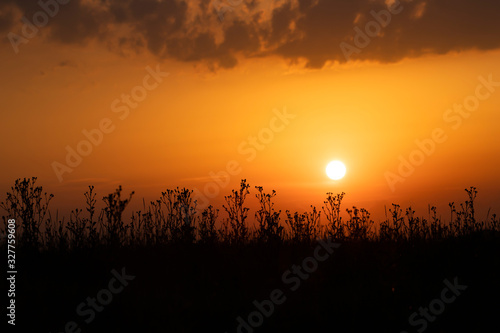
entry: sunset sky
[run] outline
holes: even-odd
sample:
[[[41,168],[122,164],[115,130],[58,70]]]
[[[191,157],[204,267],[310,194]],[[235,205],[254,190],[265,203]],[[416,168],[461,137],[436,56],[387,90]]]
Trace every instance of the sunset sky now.
[[[46,191],[56,194],[50,207],[63,211],[85,205],[83,194],[88,185],[95,185],[100,198],[122,184],[125,192],[135,191],[133,209],[142,207],[142,198],[155,201],[166,188],[187,187],[203,194],[198,199],[222,209],[223,198],[245,177],[252,187],[249,206],[256,204],[254,185],[277,191],[277,208],[302,211],[321,206],[328,192],[346,192],[344,208],[354,205],[368,209],[376,221],[383,218],[384,207],[396,203],[417,208],[417,215],[427,217],[427,204],[437,205],[443,218],[449,219],[448,201],[464,202],[466,187],[477,186],[478,217],[484,220],[489,208],[500,215],[500,34],[500,2],[489,0],[417,0],[397,1],[365,0],[214,0],[61,0],[23,1],[1,0],[0,5],[2,105],[0,202],[17,178],[36,176]],[[331,160],[342,160],[348,169],[344,179],[331,181],[324,170]],[[79,155],[68,162],[68,149]]]

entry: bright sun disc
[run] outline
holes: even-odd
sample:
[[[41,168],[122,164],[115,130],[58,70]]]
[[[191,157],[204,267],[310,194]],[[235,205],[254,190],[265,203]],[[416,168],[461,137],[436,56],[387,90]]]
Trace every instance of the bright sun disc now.
[[[338,161],[332,161],[327,165],[326,169],[326,173],[329,178],[333,180],[338,180],[342,178],[343,178],[346,173],[346,168],[344,164],[342,162]]]

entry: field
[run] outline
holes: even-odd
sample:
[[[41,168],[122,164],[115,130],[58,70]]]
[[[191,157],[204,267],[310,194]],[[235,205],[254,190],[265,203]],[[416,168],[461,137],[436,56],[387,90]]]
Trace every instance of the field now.
[[[376,227],[365,209],[353,207],[345,210],[342,206],[343,194],[328,193],[323,207],[305,212],[277,212],[272,205],[275,192],[267,193],[260,187],[253,189],[243,179],[239,189],[232,191],[221,211],[211,206],[198,213],[189,190],[176,188],[162,193],[161,198],[144,206],[142,212],[124,213],[134,193],[124,197],[121,188],[104,197],[105,209],[96,211],[97,197],[92,186],[85,194],[87,207],[73,211],[67,220],[52,215],[49,206],[51,198],[32,178],[17,181],[0,205],[4,210],[2,233],[8,233],[8,220],[14,218],[17,224],[16,328],[52,332],[200,332],[336,332],[488,332],[498,326],[495,318],[499,314],[500,278],[500,225],[496,215],[485,221],[477,221],[474,213],[475,188],[466,189],[466,201],[461,204],[450,203],[450,221],[440,221],[433,206],[429,219],[418,217],[412,209],[393,205],[386,220]],[[257,197],[261,207],[252,218],[245,204],[251,193]],[[2,241],[2,251],[7,252],[7,242]],[[347,210],[348,219],[340,217]]]

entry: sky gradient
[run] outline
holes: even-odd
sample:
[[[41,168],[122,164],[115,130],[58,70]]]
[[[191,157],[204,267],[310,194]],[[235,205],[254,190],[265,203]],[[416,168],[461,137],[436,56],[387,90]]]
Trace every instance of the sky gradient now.
[[[316,0],[282,1],[200,1],[150,0],[120,1],[68,0],[40,1],[0,1],[0,33],[4,36],[0,53],[2,120],[0,202],[17,178],[36,176],[46,191],[56,194],[51,207],[64,210],[83,206],[86,186],[95,185],[100,198],[121,184],[127,193],[134,190],[133,208],[140,208],[143,200],[156,200],[165,189],[179,186],[197,190],[199,201],[221,207],[224,198],[244,177],[252,185],[277,190],[277,208],[302,211],[322,205],[327,192],[347,192],[344,208],[354,205],[368,209],[376,221],[383,218],[384,207],[395,203],[416,208],[418,216],[427,216],[427,204],[438,206],[438,215],[449,218],[448,202],[465,201],[464,187],[478,187],[479,218],[485,219],[489,208],[500,215],[500,177],[498,173],[500,146],[500,37],[499,3],[495,1],[435,0],[422,1]],[[326,177],[325,166],[332,160],[342,160],[348,169],[344,179],[334,182]],[[249,199],[249,206],[256,204],[255,189]]]

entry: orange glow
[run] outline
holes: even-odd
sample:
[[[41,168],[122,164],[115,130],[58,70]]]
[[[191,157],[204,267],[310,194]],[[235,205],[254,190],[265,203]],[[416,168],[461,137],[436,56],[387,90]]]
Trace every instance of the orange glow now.
[[[499,51],[479,54],[475,52],[421,58],[388,65],[367,63],[320,70],[304,70],[275,59],[247,60],[234,70],[214,73],[200,72],[189,65],[172,62],[159,63],[151,57],[137,58],[131,63],[95,46],[85,49],[65,49],[58,59],[51,57],[51,49],[39,46],[41,62],[35,62],[32,55],[26,53],[15,56],[3,50],[1,68],[12,81],[2,91],[6,120],[0,129],[10,143],[2,145],[1,152],[8,164],[4,164],[1,189],[4,194],[14,179],[35,174],[48,191],[56,194],[54,201],[69,205],[81,201],[86,186],[95,183],[103,195],[119,184],[136,191],[137,196],[152,200],[168,187],[182,186],[203,191],[205,184],[215,181],[211,175],[226,170],[228,161],[236,161],[241,171],[231,176],[227,185],[220,187],[212,202],[217,205],[244,177],[252,184],[278,190],[278,203],[285,209],[307,209],[310,204],[321,206],[326,192],[347,192],[346,204],[364,205],[383,215],[383,206],[395,202],[418,205],[424,209],[430,201],[445,206],[452,196],[462,197],[463,188],[474,185],[479,189],[485,209],[498,204],[500,182],[495,165],[500,142],[496,130],[500,115],[497,111],[500,100],[500,92],[494,92],[455,130],[442,118],[445,111],[475,92],[479,76],[493,75],[494,80],[500,81]],[[114,128],[88,156],[59,182],[51,165],[54,161],[65,163],[67,145],[75,149],[79,142],[86,139],[82,131],[96,129],[104,118],[110,118]],[[447,137],[404,182],[397,182],[393,193],[384,176],[386,172],[398,173],[399,155],[407,159],[417,147],[415,141],[430,138],[435,128],[443,128]],[[143,83],[147,65],[153,68],[158,64],[169,75],[122,121],[112,109],[111,102]],[[342,186],[332,185],[324,174],[324,166],[335,156],[340,156],[349,168],[349,176],[342,180]],[[278,130],[267,132],[277,112],[284,110],[295,117],[273,123]],[[75,59],[73,65],[57,65],[66,57]],[[19,58],[28,66],[23,69],[16,68]]]

